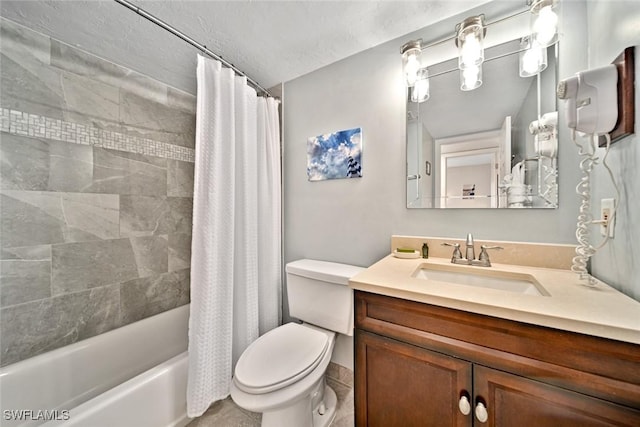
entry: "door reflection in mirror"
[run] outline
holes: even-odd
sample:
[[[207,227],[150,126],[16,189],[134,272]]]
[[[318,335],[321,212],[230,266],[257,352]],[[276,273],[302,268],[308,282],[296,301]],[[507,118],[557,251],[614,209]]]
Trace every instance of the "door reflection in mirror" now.
[[[483,85],[474,91],[466,92],[459,89],[456,58],[429,66],[430,82],[430,98],[423,103],[413,102],[407,94],[407,208],[557,208],[557,128],[542,129],[540,124],[545,113],[552,114],[556,111],[557,44],[547,48],[548,66],[543,72],[530,77],[519,77],[519,38],[487,49]],[[464,184],[476,184],[473,198],[463,196]],[[422,56],[429,55],[426,49]]]

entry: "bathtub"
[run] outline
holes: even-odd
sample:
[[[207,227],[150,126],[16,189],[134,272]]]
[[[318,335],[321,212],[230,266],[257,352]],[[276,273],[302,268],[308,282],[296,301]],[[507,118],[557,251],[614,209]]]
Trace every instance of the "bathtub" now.
[[[0,422],[1,427],[59,426],[124,427],[132,426],[143,427],[185,426],[190,420],[186,416],[187,353],[189,304],[114,330],[5,367],[0,370],[0,399],[2,412]]]

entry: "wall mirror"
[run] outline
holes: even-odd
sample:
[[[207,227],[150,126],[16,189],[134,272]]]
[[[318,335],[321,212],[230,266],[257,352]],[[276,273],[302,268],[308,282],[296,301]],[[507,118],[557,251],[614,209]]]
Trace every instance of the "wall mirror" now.
[[[416,102],[412,87],[407,89],[406,120],[407,208],[558,208],[557,181],[557,106],[555,92],[557,79],[558,49],[557,42],[546,47],[547,65],[545,69],[531,76],[521,77],[521,59],[527,39],[518,37],[485,49],[480,86],[472,90],[461,90],[461,73],[457,56],[425,67],[428,71],[429,97],[426,101]],[[429,48],[422,49],[422,57],[429,57]]]

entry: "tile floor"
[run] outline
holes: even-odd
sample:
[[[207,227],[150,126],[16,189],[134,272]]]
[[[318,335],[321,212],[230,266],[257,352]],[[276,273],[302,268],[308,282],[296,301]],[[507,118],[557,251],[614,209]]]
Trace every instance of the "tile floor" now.
[[[236,406],[230,397],[224,400],[215,403],[200,417],[195,419],[188,424],[188,427],[259,427],[261,422],[261,415],[256,413],[252,413]],[[327,373],[327,384],[336,392],[338,399],[338,404],[337,413],[331,427],[354,427],[353,384],[353,372],[336,364],[331,364]]]

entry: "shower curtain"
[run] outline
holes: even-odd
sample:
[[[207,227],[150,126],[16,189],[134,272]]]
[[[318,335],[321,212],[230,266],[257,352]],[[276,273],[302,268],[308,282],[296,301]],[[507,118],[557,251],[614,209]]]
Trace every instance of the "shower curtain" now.
[[[195,173],[191,270],[191,303],[189,327],[189,358],[187,400],[188,417],[202,416],[210,404],[229,395],[233,368],[245,348],[261,334],[279,325],[281,292],[281,191],[279,133],[277,102],[274,98],[257,97],[255,90],[248,86],[245,77],[236,76],[233,70],[226,68],[218,61],[198,56],[197,75],[197,107]]]

